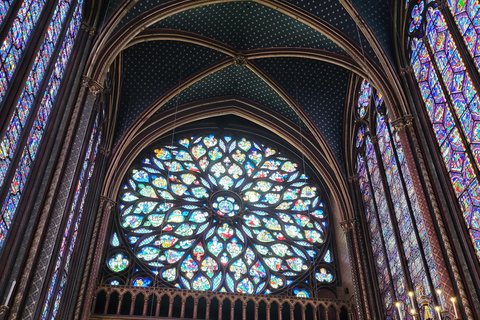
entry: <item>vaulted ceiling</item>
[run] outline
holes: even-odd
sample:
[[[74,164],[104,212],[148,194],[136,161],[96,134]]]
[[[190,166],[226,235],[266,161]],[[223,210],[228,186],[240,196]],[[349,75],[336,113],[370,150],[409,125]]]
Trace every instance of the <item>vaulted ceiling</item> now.
[[[389,0],[340,0],[282,0],[232,1],[196,0],[197,4],[185,9],[176,9],[144,26],[140,32],[121,53],[122,58],[120,98],[118,104],[114,144],[118,143],[124,134],[140,115],[168,92],[190,79],[195,79],[181,91],[158,107],[157,113],[173,108],[177,105],[219,97],[239,97],[263,106],[297,124],[302,131],[308,128],[299,117],[286,97],[290,97],[304,112],[324,137],[337,160],[340,167],[344,166],[343,143],[343,125],[349,80],[353,72],[361,69],[349,53],[350,47],[344,45],[345,41],[361,51],[364,60],[382,69],[380,60],[372,46],[353,19],[351,11],[356,11],[377,40],[384,59],[393,65],[392,15]],[[111,0],[105,11],[103,26],[107,26],[114,21],[109,38],[126,37],[129,29],[156,14],[160,15],[172,5],[190,1],[144,0],[130,3],[126,0]],[[325,32],[320,32],[311,21],[316,19],[326,26]],[[245,57],[246,63],[223,62],[237,56]],[[333,40],[332,33],[346,41]]]

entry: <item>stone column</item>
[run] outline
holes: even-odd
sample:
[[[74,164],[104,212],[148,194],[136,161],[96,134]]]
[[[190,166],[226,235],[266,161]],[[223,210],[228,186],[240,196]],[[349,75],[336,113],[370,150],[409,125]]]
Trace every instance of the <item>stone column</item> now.
[[[361,264],[360,253],[358,252],[359,244],[356,238],[356,234],[355,230],[356,224],[354,219],[349,219],[351,220],[346,220],[340,223],[345,235],[347,244],[348,255],[352,272],[352,277],[355,293],[355,302],[357,309],[357,315],[359,320],[363,320],[363,307],[361,299],[362,294],[361,293],[358,281],[358,278],[356,270],[360,273],[361,272]],[[357,259],[358,260],[354,259],[356,254]],[[355,243],[352,241],[355,240]],[[357,261],[357,263],[354,262]]]

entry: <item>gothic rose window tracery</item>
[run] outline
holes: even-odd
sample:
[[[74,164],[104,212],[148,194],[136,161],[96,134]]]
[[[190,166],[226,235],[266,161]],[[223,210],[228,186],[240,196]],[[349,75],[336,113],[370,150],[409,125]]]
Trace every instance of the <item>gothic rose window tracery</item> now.
[[[302,173],[302,165],[272,148],[243,137],[209,134],[181,139],[171,145],[154,147],[139,163],[132,165],[126,175],[125,183],[119,193],[118,234],[114,233],[111,242],[112,246],[119,249],[120,242],[127,243],[131,250],[110,250],[106,263],[111,272],[121,274],[132,268],[132,264],[140,266],[144,273],[132,281],[133,285],[148,286],[156,279],[160,282],[184,289],[232,292],[251,294],[278,292],[295,287],[294,294],[301,296],[310,296],[304,284],[315,280],[319,285],[333,283],[335,278],[331,264],[333,255],[327,247],[328,231],[328,218],[319,188],[315,182]],[[111,280],[113,285],[119,284],[119,280]]]

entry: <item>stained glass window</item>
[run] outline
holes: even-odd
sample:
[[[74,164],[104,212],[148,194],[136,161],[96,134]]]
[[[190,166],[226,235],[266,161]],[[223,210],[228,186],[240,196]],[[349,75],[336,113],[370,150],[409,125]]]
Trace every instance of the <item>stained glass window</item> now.
[[[6,38],[3,42],[0,51],[0,103],[2,102],[18,63],[26,47],[28,41],[41,13],[45,3],[45,0],[24,0],[12,25],[10,28]]]
[[[2,23],[7,14],[13,0],[1,0],[0,3],[0,27]]]
[[[450,10],[454,17],[457,25],[462,35],[469,52],[473,59],[479,71],[480,69],[480,50],[478,49],[480,45],[480,29],[477,22],[480,20],[480,5],[478,0],[448,0],[448,3]]]
[[[300,297],[309,297],[312,291],[307,284],[313,283],[319,287],[335,284],[335,270],[333,266],[333,254],[329,248],[329,219],[319,186],[302,171],[300,163],[276,149],[249,138],[214,134],[208,134],[180,139],[175,144],[155,147],[128,171],[124,185],[119,193],[118,231],[114,233],[110,242],[112,246],[106,261],[106,269],[115,276],[106,282],[117,281],[119,275],[136,270],[134,284],[150,285],[154,282],[185,289],[234,292],[250,294],[284,292],[293,288],[290,292]],[[125,243],[128,247],[122,249],[117,243]]]
[[[418,5],[425,8],[413,14],[409,25],[418,24],[418,27],[409,29],[409,53],[415,76],[436,138],[441,151],[443,160],[451,181],[454,192],[459,201],[465,223],[470,235],[477,254],[480,260],[480,226],[478,214],[480,210],[480,190],[478,178],[475,172],[480,166],[480,103],[477,92],[457,47],[459,44],[453,40],[452,32],[457,32],[456,27],[448,28],[443,15],[436,7],[435,3],[425,3],[419,0]],[[478,1],[449,1],[449,5],[461,30],[466,29],[462,34],[469,48],[477,43],[475,31],[469,20],[478,13]],[[426,32],[428,41],[421,39]],[[426,30],[421,29],[425,24]],[[417,20],[425,23],[416,23]]]
[[[55,66],[43,95],[34,123],[31,129],[16,169],[6,197],[2,207],[0,226],[0,249],[3,245],[4,239],[7,234],[15,214],[33,162],[34,161],[48,121],[58,91],[71,54],[74,42],[80,26],[82,7],[83,1],[79,0],[77,4],[72,19],[69,24],[59,55],[55,63]],[[6,153],[1,153],[2,159],[4,162]],[[2,141],[2,152],[5,152],[3,143]],[[10,141],[17,141],[15,137]]]
[[[410,174],[407,167],[399,137],[390,123],[381,93],[369,87],[367,94],[365,80],[361,84],[356,112],[358,120],[365,119],[357,123],[355,148],[356,152],[356,171],[358,176],[372,248],[378,280],[378,285],[383,298],[385,314],[394,318],[393,301],[406,301],[407,305],[401,305],[404,310],[411,307],[406,294],[407,288],[413,288],[417,297],[424,294],[431,295],[431,289],[439,289],[439,283],[436,271],[436,266],[430,250],[430,242],[427,236],[421,213],[419,209]],[[378,149],[374,146],[372,135],[378,140]],[[431,286],[428,280],[427,271],[433,280]],[[405,259],[406,265],[402,267],[401,254]],[[368,123],[368,119],[374,119],[376,123]],[[364,109],[363,116],[357,109]],[[427,265],[423,261],[422,256],[426,257]],[[380,172],[383,168],[385,179]],[[397,227],[398,238],[394,235]],[[400,243],[404,250],[399,251]],[[405,269],[408,273],[408,277],[404,273]],[[412,281],[409,286],[407,279]]]
[[[49,31],[46,35],[44,41],[41,45],[30,73],[7,129],[6,133],[1,142],[0,151],[0,187],[4,182],[5,176],[10,165],[22,132],[25,126],[36,96],[39,90],[47,68],[54,51],[56,43],[70,7],[70,0],[62,0],[57,6],[49,26]]]

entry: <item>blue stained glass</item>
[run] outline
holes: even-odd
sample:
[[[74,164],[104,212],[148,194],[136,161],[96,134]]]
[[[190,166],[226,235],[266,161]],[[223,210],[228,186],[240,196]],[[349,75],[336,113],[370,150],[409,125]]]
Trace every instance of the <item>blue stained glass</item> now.
[[[33,126],[27,139],[27,144],[23,151],[17,168],[15,172],[15,176],[10,186],[9,192],[2,207],[2,215],[10,220],[12,219],[16,212],[17,206],[30,171],[31,165],[35,159],[43,134],[59,88],[73,47],[74,42],[80,26],[82,1],[79,1],[76,8],[68,29],[52,74],[50,78]]]
[[[428,53],[422,39],[413,38],[411,48],[411,60],[416,78],[421,91],[423,99],[439,145],[442,153],[442,157],[450,177],[452,186],[461,205],[462,212],[467,223],[470,216],[469,212],[480,208],[479,204],[465,201],[467,192],[470,191],[479,194],[478,181],[473,169],[473,164],[465,160],[460,170],[460,159],[466,159],[466,152],[465,143],[469,143],[473,151],[479,149],[478,141],[472,140],[472,128],[475,122],[471,121],[461,121],[461,128],[455,127],[451,113],[445,105],[445,95],[438,83],[438,78],[433,67],[431,58]],[[454,102],[454,111],[460,119],[465,119],[477,111],[478,97],[466,72],[450,34],[446,28],[443,17],[438,10],[429,9],[427,17],[428,21],[429,41],[432,46],[437,63],[443,67],[442,77],[448,84],[448,93]],[[459,130],[464,131],[469,141],[461,141]],[[480,248],[472,238],[473,244],[480,260]],[[476,156],[475,161],[478,166],[480,163],[480,157]],[[428,80],[424,77],[428,73]]]
[[[392,200],[394,204],[394,211],[400,232],[400,237],[404,244],[404,249],[411,278],[416,291],[424,291],[420,289],[423,285],[423,281],[426,277],[426,271],[423,264],[420,260],[421,254],[415,235],[414,225],[410,218],[409,208],[407,201],[407,197],[401,184],[401,178],[397,162],[392,151],[392,139],[385,123],[385,117],[379,114],[377,116],[377,133],[379,148],[381,152],[381,157],[387,178],[388,187],[389,187]]]
[[[8,87],[8,85],[14,73],[32,32],[44,7],[45,0],[26,0],[23,1],[15,19],[5,39],[2,44],[0,51],[1,52],[0,59],[0,103],[2,102]],[[5,10],[0,10],[1,12]]]
[[[480,30],[478,27],[478,22],[480,19],[480,5],[478,0],[449,0],[447,2],[451,12],[455,19],[456,23],[471,56],[479,71],[480,71],[480,51],[477,49],[480,45]]]
[[[57,6],[49,26],[50,31],[46,34],[44,42],[41,45],[31,71],[16,107],[14,114],[8,126],[5,136],[1,142],[0,153],[0,165],[4,168],[8,168],[10,164],[17,145],[20,134],[24,127],[30,113],[36,95],[40,87],[44,75],[55,48],[56,43],[70,6],[70,0],[60,2]],[[6,170],[0,174],[0,186],[3,185]]]

